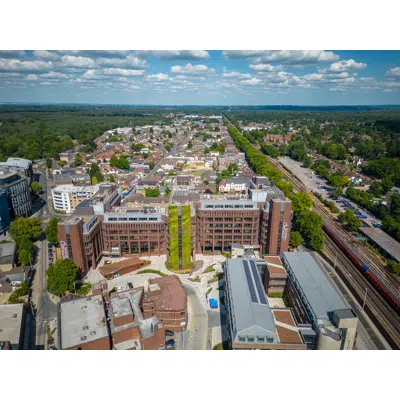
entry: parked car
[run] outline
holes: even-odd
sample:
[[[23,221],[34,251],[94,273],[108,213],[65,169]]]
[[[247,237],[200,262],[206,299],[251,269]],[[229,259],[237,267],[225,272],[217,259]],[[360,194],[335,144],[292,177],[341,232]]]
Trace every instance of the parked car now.
[[[174,336],[175,333],[174,332],[169,330],[165,330],[165,335],[168,336]]]

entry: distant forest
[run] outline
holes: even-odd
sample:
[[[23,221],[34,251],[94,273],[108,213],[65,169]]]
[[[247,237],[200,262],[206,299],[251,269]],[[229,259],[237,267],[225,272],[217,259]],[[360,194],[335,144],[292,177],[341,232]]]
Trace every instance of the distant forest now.
[[[9,157],[20,157],[35,160],[46,158],[59,158],[59,153],[71,148],[76,144],[85,145],[84,152],[89,152],[95,150],[95,144],[93,140],[107,130],[118,127],[151,124],[158,122],[168,123],[170,121],[164,117],[169,111],[152,108],[140,109],[129,107],[78,105],[0,105],[0,161],[4,161]]]

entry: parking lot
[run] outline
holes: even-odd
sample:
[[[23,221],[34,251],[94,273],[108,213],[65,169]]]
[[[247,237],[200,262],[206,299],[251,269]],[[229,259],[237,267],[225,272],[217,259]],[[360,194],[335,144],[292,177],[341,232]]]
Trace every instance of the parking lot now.
[[[302,182],[304,184],[311,190],[320,194],[325,199],[332,200],[329,195],[332,188],[325,179],[318,177],[313,169],[302,167],[303,164],[288,157],[279,157],[279,161],[292,171]],[[347,208],[352,209],[355,213],[362,221],[371,226],[380,226],[381,221],[372,216],[369,212],[363,210],[354,203],[345,198],[338,198],[337,200],[333,200],[341,212],[344,212]]]

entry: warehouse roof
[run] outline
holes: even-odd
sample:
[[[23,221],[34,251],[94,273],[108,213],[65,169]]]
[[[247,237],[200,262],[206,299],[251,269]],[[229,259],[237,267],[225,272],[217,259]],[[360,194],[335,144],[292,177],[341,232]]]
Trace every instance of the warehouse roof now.
[[[365,227],[361,227],[360,231],[388,254],[395,260],[400,263],[400,243],[395,240],[381,229],[377,228]]]
[[[23,309],[23,304],[8,304],[6,305],[0,305],[0,341],[9,341],[13,348],[17,349],[20,341],[21,329],[24,314]]]
[[[308,252],[284,252],[284,260],[288,270],[289,276],[293,275],[295,280],[299,285],[311,308],[317,319],[329,319],[327,313],[336,310],[349,308],[323,272],[318,262]]]

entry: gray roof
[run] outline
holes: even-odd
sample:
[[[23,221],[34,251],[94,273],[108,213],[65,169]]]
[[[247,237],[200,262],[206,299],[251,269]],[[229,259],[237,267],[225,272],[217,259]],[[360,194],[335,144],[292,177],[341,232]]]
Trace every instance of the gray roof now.
[[[310,253],[304,252],[284,252],[284,261],[288,269],[289,276],[293,275],[294,279],[299,285],[311,308],[317,319],[329,319],[327,313],[336,310],[347,309],[349,308],[329,280],[322,270],[320,265]]]
[[[0,244],[0,264],[5,264],[12,263],[14,256],[16,245],[15,243],[2,243],[4,244]]]
[[[359,230],[366,236],[369,238],[387,253],[395,260],[400,263],[400,243],[398,242],[382,230],[378,228],[362,227]]]
[[[8,158],[8,159],[6,163],[8,164],[6,165],[28,169],[32,162],[33,161],[21,158]]]
[[[61,337],[63,349],[73,347],[99,339],[108,336],[108,331],[106,323],[106,317],[103,304],[102,295],[77,298],[73,300],[60,304]]]
[[[10,305],[0,305],[0,341],[10,341],[14,349],[17,349],[20,341],[21,329],[22,321],[24,313],[23,312],[23,304],[14,304]]]
[[[225,268],[225,272],[227,281],[228,297],[232,319],[231,323],[232,327],[232,335],[235,339],[234,341],[238,342],[238,335],[262,335],[273,339],[273,344],[278,342],[276,331],[275,320],[267,301],[266,304],[262,304],[257,294],[257,302],[252,301],[249,286],[246,278],[244,262],[251,262],[245,258],[238,258],[236,259],[228,259]],[[255,287],[257,280],[262,285],[261,279],[257,270],[255,274],[250,267],[249,269],[252,281]]]

